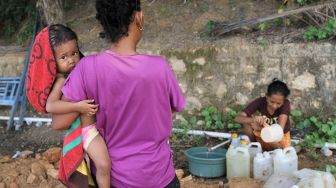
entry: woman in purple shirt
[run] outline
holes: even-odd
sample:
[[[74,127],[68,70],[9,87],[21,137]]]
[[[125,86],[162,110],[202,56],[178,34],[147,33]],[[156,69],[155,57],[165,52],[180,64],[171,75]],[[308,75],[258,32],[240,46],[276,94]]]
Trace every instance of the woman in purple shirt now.
[[[74,102],[86,99],[92,99],[99,104],[99,110],[96,115],[97,122],[96,128],[104,139],[107,146],[112,164],[111,173],[111,186],[119,188],[127,187],[144,188],[179,187],[179,183],[175,175],[172,153],[168,141],[170,135],[172,131],[172,112],[182,110],[185,105],[185,100],[175,77],[166,60],[159,56],[153,56],[141,54],[136,51],[136,47],[142,35],[144,21],[144,17],[140,7],[140,0],[96,0],[97,17],[104,29],[104,35],[111,43],[111,48],[99,54],[88,56],[82,59],[68,77],[62,89],[64,99]],[[64,129],[74,121],[78,114],[53,115],[53,129]]]

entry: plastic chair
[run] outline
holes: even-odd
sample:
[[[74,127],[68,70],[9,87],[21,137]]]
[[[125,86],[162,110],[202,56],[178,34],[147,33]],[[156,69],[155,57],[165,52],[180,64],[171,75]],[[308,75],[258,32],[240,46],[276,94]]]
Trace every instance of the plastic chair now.
[[[11,129],[13,125],[14,121],[14,117],[18,109],[19,107],[20,109],[19,116],[19,120],[16,125],[16,129],[17,129],[22,125],[24,117],[26,110],[26,106],[27,100],[26,96],[25,83],[26,75],[29,63],[30,54],[33,43],[35,39],[36,34],[39,27],[39,19],[37,14],[35,21],[35,26],[30,46],[29,47],[24,63],[24,67],[22,73],[20,77],[0,77],[0,106],[10,106],[11,110],[9,115],[9,119],[7,123],[7,130]]]
[[[16,95],[17,95],[19,83],[20,83],[20,77],[0,77],[0,105],[8,106],[12,106],[14,104]]]

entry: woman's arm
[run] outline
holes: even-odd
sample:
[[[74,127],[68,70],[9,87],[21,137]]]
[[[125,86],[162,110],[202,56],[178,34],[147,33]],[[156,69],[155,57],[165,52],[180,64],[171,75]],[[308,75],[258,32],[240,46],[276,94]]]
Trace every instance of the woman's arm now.
[[[284,129],[288,119],[288,115],[284,114],[281,114],[278,118],[278,124]]]
[[[290,112],[290,102],[286,99],[283,105],[280,109],[280,114],[278,118],[278,123],[284,130],[285,128],[285,127],[289,118]]]
[[[266,118],[262,116],[254,116],[248,117],[246,113],[245,112],[241,112],[236,116],[235,120],[236,122],[244,125],[244,127],[249,126],[254,130],[257,131],[261,131],[261,130],[266,123]],[[250,128],[249,131],[251,131]]]
[[[238,123],[243,124],[253,124],[264,125],[265,121],[266,123],[266,118],[262,116],[254,116],[248,117],[246,113],[245,112],[241,112],[235,117],[235,121]]]
[[[241,112],[235,117],[234,121],[235,119],[235,122],[242,124],[250,124],[254,122],[253,118],[252,117],[248,117],[246,113],[245,112]]]

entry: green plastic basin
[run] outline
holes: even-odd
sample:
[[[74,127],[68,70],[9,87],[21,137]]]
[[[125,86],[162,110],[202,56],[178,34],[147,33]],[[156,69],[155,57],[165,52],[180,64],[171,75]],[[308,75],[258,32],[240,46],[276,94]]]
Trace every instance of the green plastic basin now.
[[[194,147],[185,151],[185,154],[188,160],[189,166],[189,170],[191,174],[202,177],[211,178],[218,177],[222,176],[226,174],[226,154],[227,150],[225,149],[219,148],[213,151],[209,152],[207,147]]]

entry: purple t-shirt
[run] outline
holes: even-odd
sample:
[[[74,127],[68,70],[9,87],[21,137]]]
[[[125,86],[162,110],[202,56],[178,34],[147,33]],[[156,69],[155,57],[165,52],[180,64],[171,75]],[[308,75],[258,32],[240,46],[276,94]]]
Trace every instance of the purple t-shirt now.
[[[96,126],[99,132],[106,142],[112,164],[111,179],[112,185],[119,188],[125,187],[154,188],[166,186],[175,177],[172,154],[168,141],[170,135],[172,130],[172,111],[181,111],[185,105],[185,101],[181,90],[175,77],[166,60],[159,56],[152,56],[139,54],[126,56],[117,54],[111,51],[106,51],[100,54],[88,56],[82,59],[68,77],[62,89],[64,96],[68,99],[74,102],[86,99],[94,99],[99,106],[99,110],[96,115]]]

